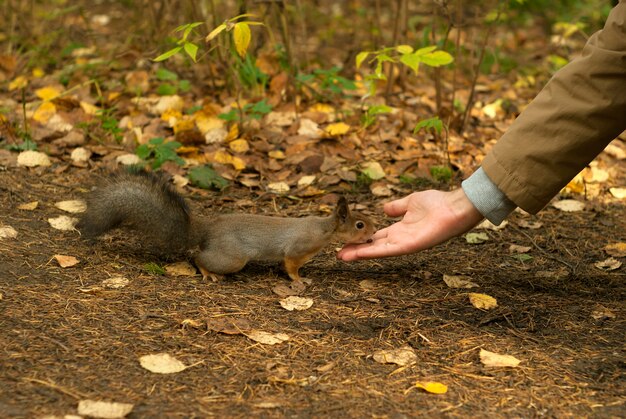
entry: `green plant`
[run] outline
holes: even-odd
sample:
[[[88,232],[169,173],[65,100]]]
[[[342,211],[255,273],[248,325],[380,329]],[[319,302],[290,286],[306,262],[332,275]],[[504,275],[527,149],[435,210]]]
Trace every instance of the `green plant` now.
[[[256,94],[262,93],[266,88],[269,81],[269,76],[260,70],[250,55],[246,54],[243,59],[237,56],[233,58],[235,62],[235,67],[238,78],[243,86],[252,90]]]
[[[430,173],[433,178],[436,182],[449,183],[452,178],[452,171],[449,167],[443,166],[434,166],[430,168]]]
[[[148,143],[137,146],[136,152],[137,156],[144,160],[153,159],[152,166],[154,169],[158,168],[167,161],[172,161],[179,165],[183,165],[184,161],[181,157],[177,155],[176,150],[181,147],[181,143],[174,141],[165,142],[165,139],[161,137],[157,137],[151,139]]]
[[[324,92],[328,92],[334,95],[340,95],[344,93],[344,91],[356,89],[356,84],[351,80],[339,75],[341,68],[336,66],[329,69],[315,69],[311,74],[300,74],[296,76],[296,82],[309,88],[312,90],[316,91],[315,87],[317,87]]]
[[[205,189],[213,189],[222,190],[229,186],[229,182],[217,173],[211,165],[205,165],[201,166],[196,166],[189,170],[189,179],[193,185]]]
[[[113,116],[114,108],[105,108],[97,111],[96,116],[100,120],[101,128],[113,138],[118,143],[122,141],[123,137],[122,132],[124,131],[119,127],[119,123],[118,119]]]
[[[376,94],[376,81],[381,80],[388,80],[383,71],[383,67],[384,63],[396,64],[400,63],[413,70],[416,75],[419,69],[420,63],[432,67],[438,67],[449,64],[455,60],[447,51],[437,50],[437,46],[433,45],[415,50],[410,45],[397,45],[399,46],[385,48],[374,51],[363,51],[356,55],[356,65],[357,69],[371,56],[369,63],[376,63],[373,72],[366,75],[364,79],[368,86],[369,96]]]
[[[152,262],[151,262],[144,264],[144,269],[149,273],[153,275],[164,275],[166,274],[166,270],[162,267],[156,263]]]
[[[195,28],[203,24],[203,22],[194,22],[179,26],[173,31],[176,33],[181,32],[180,38],[177,42],[177,46],[169,50],[155,58],[154,61],[158,62],[163,61],[182,51],[184,51],[195,63],[197,58],[198,47],[195,43],[188,40],[188,38]]]
[[[173,72],[163,68],[156,69],[156,76],[159,81],[162,82],[157,89],[157,94],[162,95],[173,95],[178,93],[179,91],[184,92],[188,92],[191,88],[191,83],[187,80],[181,80],[177,74]]]
[[[230,122],[235,121],[243,122],[247,119],[259,120],[265,115],[272,111],[272,106],[264,99],[253,104],[250,103],[245,105],[241,108],[232,108],[229,112],[217,115],[219,118]]]
[[[377,116],[383,114],[389,113],[393,110],[391,107],[384,105],[373,105],[368,108],[363,114],[361,120],[363,128],[367,128],[376,122]]]

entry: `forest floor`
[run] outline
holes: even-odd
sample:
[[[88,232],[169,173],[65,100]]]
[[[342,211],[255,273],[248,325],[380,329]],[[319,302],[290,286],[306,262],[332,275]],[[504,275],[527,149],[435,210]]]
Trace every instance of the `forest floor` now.
[[[0,224],[13,226],[19,233],[17,240],[0,240],[0,346],[2,354],[0,410],[4,417],[38,417],[73,413],[79,399],[120,401],[136,404],[130,417],[413,417],[417,416],[560,417],[620,417],[624,414],[626,306],[625,271],[603,272],[593,264],[605,258],[604,245],[626,240],[624,205],[587,203],[588,210],[566,214],[550,207],[532,221],[544,224],[535,230],[522,229],[530,217],[516,212],[503,230],[488,230],[489,241],[479,245],[468,244],[462,237],[413,256],[348,264],[335,260],[333,248],[328,248],[302,269],[315,282],[301,295],[312,298],[315,304],[306,311],[286,311],[271,288],[290,281],[278,265],[254,264],[218,283],[203,281],[201,276],[153,275],[143,266],[154,259],[117,234],[91,248],[76,233],[52,230],[46,220],[62,213],[53,204],[60,196],[81,199],[92,180],[84,169],[71,168],[62,174],[13,168],[0,173]],[[255,329],[288,334],[290,340],[273,346],[256,343],[243,335],[218,333],[206,326],[225,319],[245,322]],[[467,290],[450,288],[441,280],[444,274],[466,274],[480,287],[470,290],[495,296],[499,307],[488,311],[475,309],[468,301]],[[137,359],[145,354],[167,352],[190,367],[177,374],[161,375],[146,371]],[[373,361],[374,352],[410,346],[416,355],[415,362],[401,367]],[[480,348],[517,357],[521,362],[517,368],[489,368],[480,364]],[[230,199],[248,191],[231,191],[229,195],[191,203],[200,213],[232,203]],[[450,387],[445,395],[429,394],[412,386],[418,381],[437,381]],[[524,261],[511,257],[509,245],[531,246],[532,260]],[[74,255],[81,263],[62,269],[52,257],[56,254]],[[103,288],[102,281],[119,275],[131,280],[121,289]],[[382,224],[378,202],[366,201],[367,210]],[[288,215],[300,215],[309,210],[302,205],[285,206]],[[41,203],[33,212],[18,210],[17,205],[34,201]],[[258,202],[258,211],[274,211],[275,201]]]
[[[482,229],[484,242],[473,245],[464,236],[411,256],[350,263],[336,260],[336,245],[329,245],[300,271],[314,281],[299,295],[314,303],[307,310],[286,311],[279,290],[291,282],[278,264],[252,264],[218,282],[206,281],[196,272],[157,271],[170,262],[154,256],[132,233],[117,231],[90,245],[74,229],[60,230],[49,221],[69,214],[55,205],[60,201],[83,200],[99,178],[133,160],[170,174],[196,214],[239,212],[298,217],[325,214],[341,194],[382,227],[394,222],[383,215],[383,203],[420,189],[457,187],[476,167],[554,71],[554,57],[561,65],[580,51],[587,37],[576,31],[565,41],[546,36],[546,24],[502,24],[489,38],[489,67],[474,80],[475,58],[485,30],[473,21],[448,35],[463,45],[453,67],[397,72],[396,84],[363,101],[368,61],[356,71],[351,63],[370,37],[369,24],[393,28],[391,8],[372,21],[371,9],[341,11],[341,2],[316,2],[306,35],[297,26],[291,34],[302,56],[318,57],[300,74],[312,84],[300,91],[265,32],[253,27],[256,65],[241,67],[238,75],[208,52],[197,65],[179,56],[160,64],[151,60],[174,45],[164,41],[184,16],[166,10],[169,4],[193,6],[196,2],[146,2],[132,9],[132,2],[76,2],[77,6],[52,15],[36,2],[11,2],[12,26],[0,30],[0,44],[13,54],[0,55],[0,384],[0,418],[73,418],[84,399],[133,404],[127,418],[284,417],[311,418],[499,417],[602,418],[626,416],[626,200],[626,134],[617,139],[554,200],[573,199],[584,207],[570,213],[549,205],[535,217],[516,210],[502,229]],[[153,373],[141,364],[142,356],[166,353],[187,367],[171,374]],[[451,128],[446,142],[429,130],[413,131],[417,123],[439,112]],[[245,77],[245,69],[268,73],[265,80],[235,93],[233,77]],[[479,355],[484,350],[517,358],[518,366],[489,367]],[[488,310],[472,306],[470,292],[495,297],[498,306]],[[477,286],[470,289],[450,287],[443,279],[460,274]],[[284,340],[273,345],[252,339],[256,330]],[[202,177],[214,190],[202,189],[190,173],[202,166]],[[436,109],[436,74],[440,75],[444,107]],[[431,381],[448,386],[445,394],[433,394],[418,386],[432,390]],[[421,45],[423,33],[407,31],[410,45]],[[383,104],[392,107],[368,119],[367,110]],[[237,103],[258,106],[243,119]],[[421,29],[435,27],[429,12],[419,22]],[[391,31],[381,28],[380,43],[391,42]],[[14,28],[26,31],[21,39],[15,39]],[[398,349],[407,357],[399,359],[391,355]],[[465,124],[461,114],[471,101]],[[340,73],[331,68],[350,62]],[[27,153],[38,160],[25,163]],[[154,22],[163,27],[147,31]]]

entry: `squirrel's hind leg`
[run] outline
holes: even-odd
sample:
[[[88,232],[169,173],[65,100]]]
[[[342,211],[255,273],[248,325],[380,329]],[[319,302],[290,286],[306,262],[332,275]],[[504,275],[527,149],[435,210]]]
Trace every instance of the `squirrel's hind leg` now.
[[[247,264],[247,258],[233,256],[229,257],[224,254],[220,254],[217,258],[213,253],[207,252],[200,252],[195,258],[195,262],[205,280],[210,277],[215,282],[219,281],[223,276],[223,275],[240,271]]]

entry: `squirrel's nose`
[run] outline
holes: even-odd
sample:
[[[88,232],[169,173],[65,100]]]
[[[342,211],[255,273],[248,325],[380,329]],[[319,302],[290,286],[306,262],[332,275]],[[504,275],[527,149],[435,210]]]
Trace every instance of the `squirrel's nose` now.
[[[367,243],[372,243],[373,242],[373,238],[372,240],[371,238],[367,240]]]

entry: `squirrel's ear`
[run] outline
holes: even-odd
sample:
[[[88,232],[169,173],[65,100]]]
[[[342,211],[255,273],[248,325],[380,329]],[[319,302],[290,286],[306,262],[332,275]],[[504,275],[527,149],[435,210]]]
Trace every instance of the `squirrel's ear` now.
[[[338,201],[337,206],[335,210],[335,212],[338,218],[342,220],[346,220],[348,218],[349,212],[348,204],[346,198],[343,196],[341,196]]]

